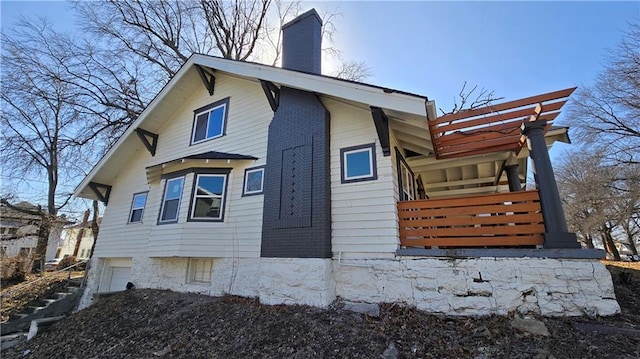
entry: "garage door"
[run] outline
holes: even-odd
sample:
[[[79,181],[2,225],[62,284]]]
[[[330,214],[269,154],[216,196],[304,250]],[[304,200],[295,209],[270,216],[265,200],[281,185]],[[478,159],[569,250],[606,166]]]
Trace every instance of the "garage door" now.
[[[130,281],[131,267],[112,267],[111,279],[109,286],[109,291],[121,291],[126,289],[126,284]]]

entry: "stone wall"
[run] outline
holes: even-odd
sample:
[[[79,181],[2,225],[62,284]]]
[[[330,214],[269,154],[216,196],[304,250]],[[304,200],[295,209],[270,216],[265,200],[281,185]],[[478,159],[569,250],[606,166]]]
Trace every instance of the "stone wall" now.
[[[216,296],[228,293],[248,297],[258,297],[264,304],[305,304],[325,308],[338,298],[345,301],[370,303],[393,302],[404,303],[432,313],[452,315],[505,315],[511,312],[535,313],[547,316],[612,315],[619,312],[610,275],[602,263],[596,260],[584,260],[529,258],[492,258],[454,259],[407,257],[400,259],[353,260],[268,258],[214,258],[211,284],[187,283],[187,258],[133,258],[131,281],[139,288],[161,288],[185,292],[197,292]],[[96,291],[103,266],[94,261],[88,279],[88,289],[83,298],[81,307],[89,306],[91,294]]]
[[[402,302],[429,312],[453,315],[502,315],[516,311],[523,313],[531,312],[547,316],[608,315],[619,313],[620,309],[616,301],[610,274],[598,260],[586,260],[519,258],[440,259],[434,258],[413,258],[398,260],[367,260],[334,262],[334,274],[337,296],[349,301],[370,302]]]

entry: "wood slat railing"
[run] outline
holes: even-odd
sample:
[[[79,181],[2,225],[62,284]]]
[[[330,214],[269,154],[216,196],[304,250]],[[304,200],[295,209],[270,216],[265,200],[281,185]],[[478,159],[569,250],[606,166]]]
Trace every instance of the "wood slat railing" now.
[[[400,241],[402,246],[437,247],[480,247],[503,246],[534,246],[543,244],[545,229],[537,190],[466,197],[408,201],[398,202],[398,206]]]

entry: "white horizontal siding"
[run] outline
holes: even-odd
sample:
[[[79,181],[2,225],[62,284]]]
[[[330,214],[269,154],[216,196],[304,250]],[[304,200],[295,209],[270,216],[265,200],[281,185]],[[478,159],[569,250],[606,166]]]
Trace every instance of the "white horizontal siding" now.
[[[386,257],[398,248],[398,231],[396,207],[396,201],[393,194],[394,176],[391,157],[384,157],[370,111],[327,99],[323,101],[331,114],[330,164],[331,172],[332,249],[334,253],[342,253],[348,256],[375,257]],[[340,148],[376,143],[377,180],[343,184],[341,181]]]
[[[147,150],[132,154],[128,167],[122,168],[113,184],[108,204],[105,209],[97,241],[94,255],[98,257],[130,257],[144,253],[151,225],[155,225],[157,213],[149,208],[149,197],[143,214],[142,223],[127,224],[134,193],[149,191],[150,187],[147,183],[144,168],[145,164],[151,157]]]
[[[242,197],[244,169],[265,164],[268,126],[273,115],[259,83],[221,75],[216,75],[215,95],[210,97],[203,86],[181,103],[160,128],[156,155],[151,157],[146,150],[131,155],[131,165],[123,169],[115,182],[100,233],[96,254],[101,257],[119,257],[143,254],[152,257],[192,256],[197,257],[258,257],[260,252],[263,195]],[[232,168],[228,178],[223,222],[187,222],[194,179],[194,173],[186,174],[179,212],[178,223],[166,224],[157,224],[166,180],[155,180],[148,185],[145,168],[193,154],[209,151],[235,153],[257,157],[258,161],[210,161],[209,165],[202,161],[167,165],[164,169],[164,174],[191,167],[198,166]],[[194,110],[230,96],[225,136],[190,146]],[[149,190],[143,223],[126,225],[133,193]]]

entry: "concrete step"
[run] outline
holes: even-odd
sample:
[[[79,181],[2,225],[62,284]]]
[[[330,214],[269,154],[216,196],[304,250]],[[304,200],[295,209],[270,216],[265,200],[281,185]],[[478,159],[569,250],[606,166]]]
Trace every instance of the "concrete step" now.
[[[2,351],[21,343],[25,341],[26,339],[26,333],[20,332],[21,333],[17,333],[6,335],[4,335],[0,337],[0,351]]]
[[[55,302],[61,298],[51,299],[53,298],[42,299],[41,302],[42,306],[46,306],[50,304]]]
[[[47,327],[51,325],[56,322],[65,318],[65,316],[56,316],[54,317],[49,317],[37,319],[32,320],[30,326],[28,334],[26,339],[28,341],[34,337],[42,327]]]
[[[20,319],[24,318],[28,316],[28,314],[24,313],[17,313],[9,316],[9,321],[17,320]]]
[[[57,299],[61,299],[70,294],[66,292],[57,292],[53,294],[52,297]]]
[[[27,309],[28,312],[35,313],[46,308],[47,307],[41,306],[28,306]]]

